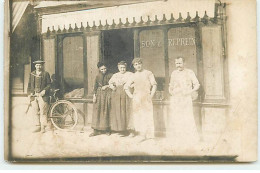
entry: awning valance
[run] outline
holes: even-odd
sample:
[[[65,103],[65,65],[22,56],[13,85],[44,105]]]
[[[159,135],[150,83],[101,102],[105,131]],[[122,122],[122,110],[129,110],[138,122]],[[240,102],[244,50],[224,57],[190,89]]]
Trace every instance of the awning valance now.
[[[148,20],[156,20],[155,17],[159,20],[163,20],[163,16],[165,16],[167,20],[173,17],[178,20],[180,13],[185,20],[189,16],[192,18],[196,17],[196,14],[202,17],[204,16],[206,11],[208,17],[214,17],[215,4],[215,0],[170,0],[166,1],[162,1],[150,2],[135,4],[118,6],[103,8],[86,10],[74,12],[70,12],[57,14],[45,15],[42,16],[42,33],[47,32],[48,28],[54,28],[54,30],[62,29],[66,28],[68,30],[71,26],[72,30],[75,26],[75,24],[79,26],[83,25],[85,28],[88,24],[91,28],[94,25],[100,25],[100,21],[102,25],[113,25],[113,21],[116,24],[120,23],[120,18],[122,23],[126,23],[127,22],[132,23],[134,19],[138,24],[142,19],[145,23]]]

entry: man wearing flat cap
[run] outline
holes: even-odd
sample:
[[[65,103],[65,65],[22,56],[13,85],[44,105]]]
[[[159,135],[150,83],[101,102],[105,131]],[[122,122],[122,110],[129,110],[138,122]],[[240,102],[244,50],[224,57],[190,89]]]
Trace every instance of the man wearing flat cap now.
[[[34,125],[34,132],[39,132],[40,130],[43,134],[45,132],[45,128],[47,125],[47,114],[48,110],[49,92],[51,84],[51,81],[49,73],[43,70],[43,66],[45,62],[41,60],[37,60],[32,63],[35,64],[36,71],[31,72],[29,80],[27,92],[31,102],[32,108],[32,113]]]

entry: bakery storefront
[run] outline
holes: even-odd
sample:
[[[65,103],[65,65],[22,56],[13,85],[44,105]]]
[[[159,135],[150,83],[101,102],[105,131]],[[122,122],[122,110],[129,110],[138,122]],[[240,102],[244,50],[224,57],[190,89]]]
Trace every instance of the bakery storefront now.
[[[206,131],[210,129],[207,125],[207,116],[217,116],[224,119],[228,110],[228,96],[227,69],[226,54],[225,5],[211,0],[190,1],[168,0],[133,4],[67,12],[54,13],[51,6],[47,6],[43,3],[35,7],[40,19],[38,24],[41,37],[41,57],[46,61],[45,70],[55,77],[65,98],[71,100],[78,108],[82,116],[82,124],[86,127],[91,122],[92,108],[92,95],[94,79],[98,72],[96,65],[98,61],[103,61],[108,64],[109,71],[113,73],[117,72],[117,63],[122,60],[128,61],[128,70],[133,71],[131,62],[134,57],[141,57],[145,68],[153,72],[159,85],[154,100],[154,115],[156,132],[158,136],[163,135],[167,119],[169,99],[168,87],[171,72],[175,69],[175,58],[179,56],[185,57],[186,67],[192,69],[195,73],[201,85],[198,98],[194,102],[194,114],[199,131]]]

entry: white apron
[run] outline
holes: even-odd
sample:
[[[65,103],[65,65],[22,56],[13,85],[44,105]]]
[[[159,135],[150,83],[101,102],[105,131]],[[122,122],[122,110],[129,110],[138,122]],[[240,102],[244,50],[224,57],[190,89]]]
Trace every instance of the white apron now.
[[[152,99],[150,95],[152,85],[155,85],[156,83],[154,76],[151,71],[146,70],[141,71],[143,72],[138,72],[134,73],[131,83],[133,83],[134,87],[133,100],[133,126],[136,131],[139,132],[147,138],[153,138],[154,136],[154,125],[153,110],[153,106]]]
[[[176,91],[180,91],[171,96],[170,101],[170,106],[168,120],[167,136],[172,139],[173,142],[182,146],[187,145],[192,145],[196,144],[199,140],[199,137],[193,113],[193,107],[191,94],[183,94],[192,88],[193,83],[198,83],[197,79],[193,79],[195,75],[194,76],[192,71],[188,70],[183,70],[185,71],[174,71],[171,76],[171,80],[170,84],[175,90]]]

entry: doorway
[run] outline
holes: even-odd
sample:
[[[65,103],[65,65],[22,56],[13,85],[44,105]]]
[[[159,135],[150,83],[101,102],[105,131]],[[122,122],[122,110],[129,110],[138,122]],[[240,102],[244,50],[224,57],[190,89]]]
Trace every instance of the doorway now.
[[[133,29],[121,29],[119,30],[112,30],[104,31],[103,36],[103,59],[104,61],[107,65],[109,72],[114,73],[118,72],[117,64],[121,61],[126,61],[128,66],[127,69],[129,71],[134,71],[133,67],[132,67],[131,63],[134,57],[134,42]]]

